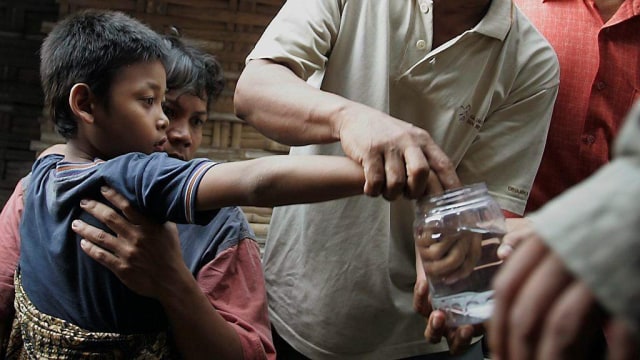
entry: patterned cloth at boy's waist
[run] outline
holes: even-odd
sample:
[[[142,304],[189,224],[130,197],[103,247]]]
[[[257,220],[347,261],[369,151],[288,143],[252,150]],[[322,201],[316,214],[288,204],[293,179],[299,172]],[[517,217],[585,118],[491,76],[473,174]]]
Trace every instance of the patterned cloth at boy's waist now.
[[[28,298],[22,288],[20,275],[17,271],[15,278],[16,295],[15,299],[16,315],[11,332],[10,338],[5,359],[49,358],[68,359],[82,358],[103,359],[177,359],[177,355],[169,340],[166,332],[143,334],[130,334],[124,335],[113,333],[90,332],[68,322],[48,315],[38,311]]]

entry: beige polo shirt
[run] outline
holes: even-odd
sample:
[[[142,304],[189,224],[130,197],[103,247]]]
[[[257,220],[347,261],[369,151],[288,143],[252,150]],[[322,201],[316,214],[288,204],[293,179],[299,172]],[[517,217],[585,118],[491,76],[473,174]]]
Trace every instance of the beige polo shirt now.
[[[484,19],[476,27],[432,50],[432,3],[425,0],[288,0],[247,59],[267,58],[284,63],[300,77],[325,90],[371,106],[427,130],[457,166],[457,172],[464,183],[484,181],[503,208],[521,214],[540,160],[558,84],[558,66],[555,52],[509,0],[494,0]],[[264,260],[272,321],[280,334],[296,348],[312,358],[371,358],[390,359],[446,349],[444,345],[428,346],[422,338],[425,321],[412,311],[411,300],[415,275],[412,229],[413,203],[403,200],[390,203],[362,196],[318,204],[277,208],[273,215]],[[343,154],[339,143],[292,148],[291,153]]]

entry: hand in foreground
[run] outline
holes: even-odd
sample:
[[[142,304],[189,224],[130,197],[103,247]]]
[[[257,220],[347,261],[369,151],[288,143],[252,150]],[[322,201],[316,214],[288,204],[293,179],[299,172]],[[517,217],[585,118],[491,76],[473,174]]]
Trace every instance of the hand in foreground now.
[[[119,215],[116,211],[104,204],[93,200],[88,200],[81,203],[81,208],[95,217],[118,235],[113,236],[80,220],[73,221],[72,229],[83,238],[80,245],[86,254],[110,270],[129,288],[141,295],[158,298],[170,287],[175,274],[186,269],[182,258],[177,229],[174,223],[159,224],[147,219],[132,208],[127,200],[110,188],[104,186],[101,190],[103,196],[117,208],[123,212],[124,216]]]
[[[381,112],[362,105],[358,105],[347,111],[346,119],[340,126],[340,140],[345,154],[362,165],[365,172],[365,194],[372,196],[383,195],[385,199],[392,200],[403,194],[410,198],[417,198],[431,192],[428,182],[429,174],[434,172],[442,186],[447,190],[461,185],[452,163],[425,130]]]
[[[574,358],[584,358],[595,335],[602,327],[603,313],[589,289],[568,272],[560,258],[550,251],[540,238],[530,227],[513,231],[522,241],[505,262],[494,280],[495,296],[495,309],[488,328],[489,343],[492,354],[491,358],[495,360],[515,359],[519,360],[538,359],[548,360]]]
[[[506,221],[506,232],[497,251],[499,257],[504,260],[512,253],[515,248],[528,239],[533,237],[535,230],[532,225],[532,224],[528,218],[508,218]]]

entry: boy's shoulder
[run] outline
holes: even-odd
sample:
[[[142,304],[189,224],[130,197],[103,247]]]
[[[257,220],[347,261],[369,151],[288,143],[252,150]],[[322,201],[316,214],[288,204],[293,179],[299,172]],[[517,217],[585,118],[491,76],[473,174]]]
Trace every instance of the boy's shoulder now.
[[[39,169],[55,167],[64,159],[64,155],[52,153],[54,154],[48,154],[38,158],[33,164],[32,169],[32,173],[37,172]]]

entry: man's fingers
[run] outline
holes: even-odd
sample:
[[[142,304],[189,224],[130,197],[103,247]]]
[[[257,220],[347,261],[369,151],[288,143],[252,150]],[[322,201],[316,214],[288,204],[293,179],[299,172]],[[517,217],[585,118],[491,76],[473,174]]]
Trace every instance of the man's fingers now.
[[[124,214],[124,215],[131,223],[136,224],[143,224],[147,219],[139,213],[130,203],[126,198],[112,188],[108,186],[101,186],[101,193],[105,198],[107,200]]]
[[[497,251],[498,256],[502,259],[506,259],[512,253],[515,248],[521,244],[524,240],[533,236],[535,231],[529,219],[525,218],[511,218],[506,220],[506,224],[507,232],[503,238],[500,246]]]
[[[388,200],[394,200],[403,193],[405,187],[407,174],[406,173],[405,161],[402,153],[396,148],[388,148],[384,155],[385,182],[385,186],[383,193],[384,198]]]
[[[429,316],[431,309],[428,299],[428,283],[424,275],[422,278],[418,277],[414,289],[413,306],[415,311],[425,317]]]
[[[435,256],[431,257],[432,261],[428,261],[423,264],[428,275],[441,279],[446,279],[447,282],[453,282],[457,278],[462,277],[464,269],[462,269],[469,254],[469,249],[471,245],[469,239],[461,238],[445,238],[444,241],[430,245],[426,250],[421,249],[422,254],[429,252]]]
[[[95,227],[84,222],[80,220],[74,220],[72,223],[72,230],[83,238],[92,243],[112,253],[115,247],[116,249],[115,242],[117,241],[115,237],[101,229]]]
[[[512,256],[503,264],[493,281],[493,287],[495,290],[495,305],[491,320],[489,322],[489,334],[488,341],[492,352],[495,358],[500,360],[508,358],[508,340],[510,333],[509,322],[508,322],[511,311],[512,304],[521,287],[527,279],[531,270],[537,266],[539,261],[545,256],[548,250],[543,243],[532,240],[524,243],[522,247],[516,250]]]
[[[420,148],[414,147],[410,147],[405,152],[404,156],[406,176],[407,177],[404,192],[404,194],[407,198],[414,199],[421,197],[428,191],[429,182],[428,182],[430,173],[431,173],[428,162]],[[438,187],[442,187],[434,173],[434,177]]]
[[[120,264],[119,259],[117,256],[86,239],[81,239],[80,245],[84,252],[90,257],[102,265],[113,271],[117,270]]]
[[[430,171],[427,178],[427,186],[426,190],[428,193],[424,195],[428,195],[431,196],[438,195],[444,193],[444,188],[437,176],[433,171]]]
[[[416,282],[414,286],[414,290],[413,303],[414,310],[425,317],[429,317],[428,316],[431,311],[431,308],[428,297],[429,293],[428,283],[421,259],[417,251],[418,251],[416,246]]]
[[[547,312],[558,296],[572,279],[564,269],[564,265],[549,252],[528,278],[517,295],[511,309],[509,320],[509,358],[526,360],[534,358],[535,347],[541,336],[543,321],[547,317]]]
[[[455,167],[449,158],[435,142],[429,137],[428,141],[423,145],[422,149],[428,161],[429,167],[436,174],[439,181],[442,185],[444,189],[451,189],[463,186],[455,171]]]
[[[439,343],[447,330],[446,323],[446,315],[442,311],[438,310],[431,311],[431,313],[427,321],[427,326],[424,333],[424,336],[427,341],[434,344]]]
[[[463,278],[465,278],[471,274],[476,266],[482,254],[482,250],[481,239],[479,235],[462,238],[457,241],[460,243],[465,243],[465,246],[456,246],[452,252],[460,252],[459,258],[463,260],[457,269],[446,276],[445,282],[450,283],[456,282]]]
[[[640,343],[636,339],[637,334],[634,333],[630,326],[626,323],[627,319],[614,318],[612,321],[607,324],[607,337],[609,352],[609,360],[635,360],[640,359]]]
[[[366,195],[375,197],[381,194],[385,185],[385,168],[383,158],[376,154],[377,155],[368,155],[362,160],[362,164],[365,175],[365,181],[364,192]]]
[[[80,203],[80,207],[85,211],[95,217],[99,221],[104,224],[115,233],[123,235],[129,234],[130,225],[126,219],[124,218],[113,209],[105,204],[94,200],[82,200]]]
[[[582,282],[573,282],[557,299],[550,309],[544,325],[537,351],[537,359],[560,360],[570,358],[586,358],[586,350],[593,341],[593,335],[599,333],[601,321],[597,304],[590,290]],[[595,356],[604,354],[591,354]]]
[[[456,355],[461,354],[468,350],[471,344],[475,331],[473,325],[465,325],[461,326],[453,331],[449,332],[448,343],[451,354]]]

